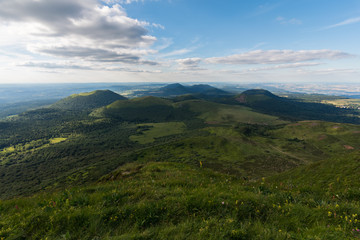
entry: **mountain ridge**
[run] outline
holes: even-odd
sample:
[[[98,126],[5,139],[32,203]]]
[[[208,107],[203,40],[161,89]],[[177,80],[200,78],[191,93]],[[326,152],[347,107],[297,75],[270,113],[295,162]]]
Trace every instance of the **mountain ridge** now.
[[[115,101],[120,100],[125,100],[128,99],[112,91],[108,90],[95,90],[95,91],[71,95],[58,101],[50,106],[52,108],[67,110],[86,110],[93,109],[105,106],[110,104]]]

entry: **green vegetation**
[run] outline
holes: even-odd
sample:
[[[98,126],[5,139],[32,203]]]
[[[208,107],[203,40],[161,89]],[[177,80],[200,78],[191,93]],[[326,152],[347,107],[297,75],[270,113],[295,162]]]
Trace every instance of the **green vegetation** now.
[[[125,100],[126,98],[113,92],[109,90],[99,90],[95,91],[86,93],[74,94],[55,103],[50,107],[58,109],[75,110],[86,110],[93,109],[108,105],[117,100]]]
[[[360,125],[345,123],[358,116],[356,111],[351,112],[352,117],[341,115],[347,113],[333,107],[286,100],[265,91],[254,90],[238,97],[236,102],[233,97],[201,99],[190,95],[167,99],[155,97],[145,97],[128,100],[110,100],[108,91],[97,91],[69,97],[56,103],[67,102],[71,108],[56,107],[33,110],[0,122],[0,240],[13,239],[360,239],[360,219],[359,146]],[[321,119],[333,117],[337,122],[325,122]],[[306,121],[292,121],[310,116]],[[91,99],[99,93],[102,97]]]
[[[137,134],[135,135],[130,136],[130,140],[137,142],[141,144],[145,144],[154,142],[156,138],[158,138],[182,133],[184,131],[186,127],[184,123],[180,122],[168,122],[166,123],[158,123],[142,124],[138,124]]]
[[[287,120],[319,120],[337,122],[343,122],[356,124],[360,124],[359,112],[357,110],[337,108],[337,107],[329,105],[311,102],[298,101],[291,99],[279,97],[265,90],[247,90],[235,98],[238,103],[252,108],[253,110],[268,114],[277,116]]]
[[[53,144],[59,143],[64,141],[68,138],[51,138],[53,139],[49,139],[50,143]]]
[[[151,162],[144,164],[133,164],[125,165],[109,175],[103,177],[100,183],[82,188],[73,188],[57,192],[36,195],[30,198],[9,200],[0,202],[1,214],[0,237],[8,239],[56,239],[60,238],[71,239],[235,239],[358,239],[360,207],[356,199],[349,195],[344,195],[346,185],[341,182],[343,188],[339,191],[334,190],[337,195],[323,193],[315,196],[310,188],[299,188],[285,182],[276,185],[270,180],[264,179],[251,183],[224,174],[220,174],[199,166],[193,167],[178,163]]]
[[[198,117],[202,119],[211,124],[211,123],[215,124],[224,123],[233,124],[237,123],[262,124],[269,124],[269,125],[286,123],[286,121],[283,121],[276,117],[269,115],[258,113],[251,110],[250,108],[242,106],[221,104],[200,100],[190,100],[177,103],[177,106],[186,107],[191,111],[196,112],[200,114]]]
[[[322,103],[336,105],[334,106],[345,108],[356,109],[360,109],[360,99],[337,99],[333,100],[325,100],[321,101]]]

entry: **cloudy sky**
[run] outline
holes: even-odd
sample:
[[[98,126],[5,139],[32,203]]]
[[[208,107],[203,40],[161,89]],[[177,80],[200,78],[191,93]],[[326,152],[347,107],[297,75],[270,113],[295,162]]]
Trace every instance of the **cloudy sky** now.
[[[0,83],[86,82],[199,82],[203,81],[250,82],[334,82],[339,83],[360,82],[360,1],[356,0],[331,1],[327,0],[220,0],[0,0]]]

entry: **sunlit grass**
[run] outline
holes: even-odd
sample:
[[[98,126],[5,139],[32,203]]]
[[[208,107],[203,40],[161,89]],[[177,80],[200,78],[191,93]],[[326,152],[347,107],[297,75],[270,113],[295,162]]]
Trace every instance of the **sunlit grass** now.
[[[139,127],[144,127],[148,126],[150,128],[146,130],[139,129],[138,131],[138,135],[134,135],[130,136],[130,140],[137,142],[141,144],[145,144],[154,142],[156,138],[182,133],[185,129],[186,128],[184,123],[182,122],[169,122],[165,123],[158,123],[140,124],[136,125]]]
[[[49,143],[54,144],[59,143],[64,141],[68,138],[52,138],[48,140],[51,142]]]
[[[338,198],[334,199],[325,192],[311,195],[311,187],[306,191],[288,184],[275,184],[264,179],[251,183],[203,168],[193,167],[177,163],[151,163],[144,164],[130,164],[122,167],[112,174],[103,178],[99,184],[81,188],[74,188],[54,193],[39,194],[29,198],[0,201],[0,237],[6,239],[95,239],[238,239],[357,239],[359,235],[360,206],[358,201]]]

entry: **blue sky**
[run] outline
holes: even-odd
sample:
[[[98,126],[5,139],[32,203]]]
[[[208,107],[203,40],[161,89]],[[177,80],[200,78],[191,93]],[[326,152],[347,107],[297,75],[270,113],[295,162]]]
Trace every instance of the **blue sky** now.
[[[208,0],[23,0],[0,0],[0,30],[2,34],[0,41],[0,83],[24,82],[28,83],[53,82],[165,82],[199,82],[203,81],[254,82],[332,82],[339,83],[359,81],[360,74],[360,0],[331,1],[317,0],[283,0],[279,1],[249,0],[226,0],[222,1]]]

